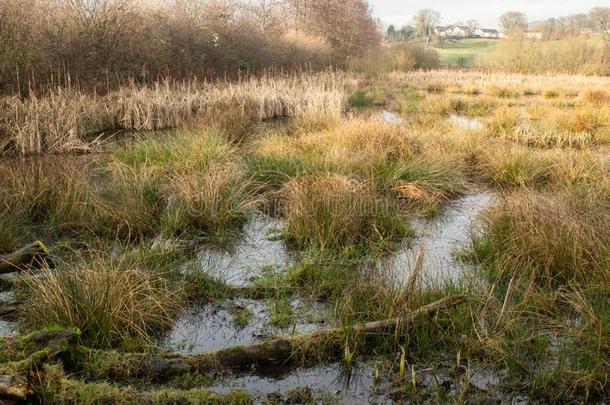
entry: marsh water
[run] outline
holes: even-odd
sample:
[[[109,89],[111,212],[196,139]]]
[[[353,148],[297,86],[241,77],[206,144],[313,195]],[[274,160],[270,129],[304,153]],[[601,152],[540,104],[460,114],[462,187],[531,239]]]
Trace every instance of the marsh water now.
[[[17,335],[17,324],[14,320],[4,319],[0,318],[0,337],[6,337],[13,336]],[[12,303],[14,300],[14,294],[9,291],[0,292],[0,313],[4,305]]]
[[[284,399],[289,403],[302,403],[295,398],[290,402],[290,398],[276,398],[298,387],[304,388],[316,403],[334,403],[338,400],[343,404],[372,403],[380,404],[393,403],[379,387],[375,377],[375,363],[371,361],[354,366],[349,371],[341,364],[334,364],[320,365],[309,368],[301,368],[284,372],[280,370],[275,370],[277,374],[272,373],[267,375],[246,374],[242,375],[234,375],[219,379],[208,388],[212,391],[221,394],[235,390],[248,391],[258,398],[257,403],[263,403],[262,397]]]
[[[218,303],[214,303],[192,308],[179,319],[171,333],[165,339],[163,344],[167,349],[187,354],[198,354],[225,349],[239,345],[248,345],[256,343],[266,338],[297,333],[305,333],[332,326],[331,315],[327,308],[319,303],[294,299],[288,303],[291,307],[291,320],[279,326],[273,323],[270,309],[274,302],[265,300],[239,299],[231,299]],[[245,324],[240,322],[238,313],[245,312]]]
[[[392,111],[384,110],[378,113],[378,117],[381,121],[392,124],[399,124],[403,122],[403,120],[399,113],[394,112]]]
[[[473,130],[477,130],[483,128],[483,124],[480,119],[470,117],[454,113],[450,115],[449,120],[452,124],[465,129]]]
[[[409,278],[409,274],[414,270],[418,256],[421,252],[419,275],[426,281],[457,280],[463,276],[464,266],[455,256],[455,251],[468,246],[472,232],[476,233],[478,229],[477,217],[483,210],[491,205],[495,194],[485,191],[476,191],[468,194],[450,203],[437,215],[432,218],[418,218],[411,222],[416,231],[416,240],[405,242],[405,246],[380,264],[398,283],[402,283]]]
[[[297,298],[289,302],[293,321],[278,328],[271,322],[273,301],[235,298],[192,308],[181,316],[173,329],[161,343],[164,348],[185,354],[200,354],[242,345],[254,344],[270,337],[309,332],[334,326],[332,309],[320,303]],[[397,283],[404,283],[414,266],[421,248],[422,253],[420,275],[426,280],[458,279],[463,276],[464,265],[454,258],[454,251],[467,246],[472,232],[477,232],[479,214],[494,202],[494,193],[477,189],[451,202],[433,218],[421,217],[412,221],[417,237],[380,263],[386,275],[389,270]],[[284,369],[280,367],[221,377],[216,380],[207,388],[220,394],[235,390],[249,391],[262,403],[261,399],[280,395],[295,387],[311,387],[311,394],[320,402],[326,394],[343,403],[392,403],[388,389],[391,384],[379,384],[375,362],[365,362],[347,373],[343,364],[322,364],[310,368]],[[276,237],[283,225],[280,221],[261,215],[253,218],[244,228],[244,236],[229,251],[204,247],[199,256],[200,263],[213,274],[235,286],[247,286],[263,267],[272,266],[279,271],[293,264],[292,254],[283,241]],[[498,382],[497,375],[484,370],[473,374],[471,383],[478,389],[486,389]],[[432,385],[454,378],[437,372],[427,371],[417,375],[423,385]],[[246,322],[240,322],[238,314],[246,312]]]
[[[199,254],[199,260],[203,268],[211,275],[222,280],[231,286],[243,286],[248,285],[252,278],[259,274],[260,270],[264,267],[269,266],[276,268],[285,268],[294,262],[291,255],[283,242],[277,238],[277,233],[281,231],[282,225],[281,221],[262,215],[256,215],[251,221],[247,223],[243,231],[243,236],[232,246],[220,248],[205,247]]]

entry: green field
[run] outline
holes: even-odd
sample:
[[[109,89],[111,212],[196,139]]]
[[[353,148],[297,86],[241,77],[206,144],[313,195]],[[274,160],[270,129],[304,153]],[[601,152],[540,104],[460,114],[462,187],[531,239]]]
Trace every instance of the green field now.
[[[439,46],[435,48],[439,55],[441,66],[473,66],[480,65],[483,57],[492,51],[495,47],[497,40],[487,39],[465,39],[461,40],[445,40],[441,42]]]

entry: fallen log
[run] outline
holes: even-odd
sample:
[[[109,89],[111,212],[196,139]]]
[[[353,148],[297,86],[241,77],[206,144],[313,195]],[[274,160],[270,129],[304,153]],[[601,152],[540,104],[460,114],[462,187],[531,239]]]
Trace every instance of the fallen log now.
[[[12,401],[25,402],[27,399],[27,387],[22,384],[18,386],[13,385],[13,377],[9,375],[0,375],[0,401],[5,401],[9,403],[8,401]]]
[[[400,327],[408,328],[418,320],[434,314],[441,310],[457,306],[465,302],[466,298],[462,295],[456,295],[424,306],[402,317],[355,325],[352,329],[333,328],[306,334],[277,338],[250,345],[238,346],[211,353],[196,355],[184,355],[173,353],[135,354],[121,354],[120,357],[106,356],[102,353],[96,353],[96,376],[116,380],[127,380],[144,377],[157,381],[164,381],[183,374],[196,373],[222,372],[229,370],[249,370],[256,366],[266,366],[296,364],[306,364],[315,361],[332,359],[342,352],[347,333],[352,333],[365,337],[372,334],[377,334]],[[105,357],[103,366],[99,360]]]
[[[12,253],[0,257],[0,274],[6,274],[21,271],[29,267],[41,267],[46,262],[48,255],[48,250],[42,242],[37,241],[20,249]]]

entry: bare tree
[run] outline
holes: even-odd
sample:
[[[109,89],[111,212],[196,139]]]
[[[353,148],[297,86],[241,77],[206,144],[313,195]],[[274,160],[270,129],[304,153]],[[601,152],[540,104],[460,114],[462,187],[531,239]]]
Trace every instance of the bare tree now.
[[[610,7],[598,7],[593,9],[589,13],[589,17],[591,20],[594,29],[602,34],[606,39],[606,40],[610,40]]]
[[[478,21],[473,19],[470,20],[466,21],[466,25],[468,28],[468,32],[469,36],[473,36],[476,30],[480,29],[480,25]]]
[[[414,20],[416,35],[424,39],[428,43],[432,42],[437,36],[436,27],[440,20],[440,14],[436,11],[429,9],[424,9],[419,11]]]
[[[499,21],[502,28],[504,32],[508,35],[521,32],[527,30],[527,18],[525,14],[521,12],[511,11],[505,13],[501,16]]]

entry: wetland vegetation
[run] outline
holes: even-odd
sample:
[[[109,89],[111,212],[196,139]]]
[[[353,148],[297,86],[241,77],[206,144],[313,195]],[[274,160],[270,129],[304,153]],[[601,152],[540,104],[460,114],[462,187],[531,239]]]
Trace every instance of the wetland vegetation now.
[[[422,65],[378,70],[353,59],[341,69],[274,72],[215,81],[166,79],[107,87],[103,95],[82,87],[54,87],[27,95],[0,95],[0,399],[39,403],[458,403],[503,402],[576,403],[609,401],[610,349],[610,77],[588,75],[504,73],[486,70],[429,69],[431,49],[411,51]]]

